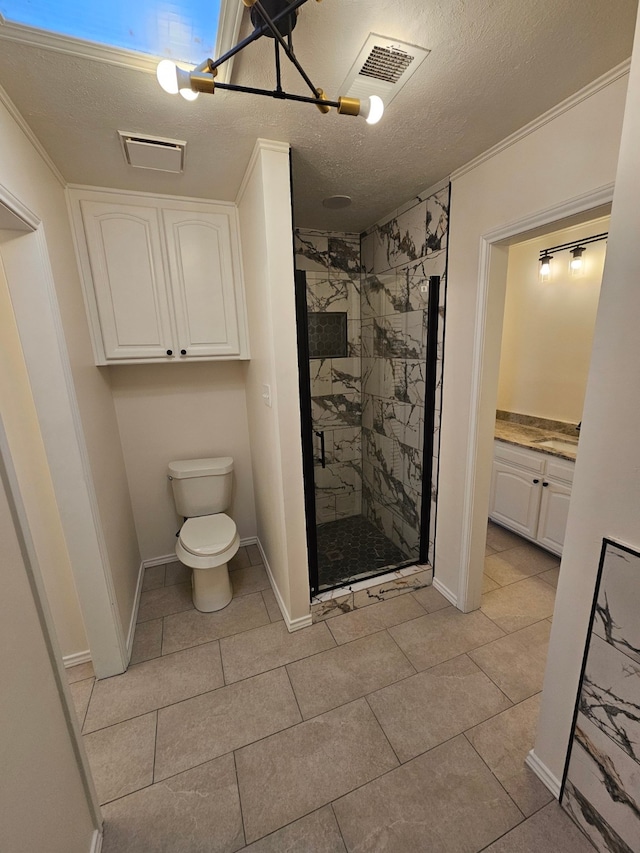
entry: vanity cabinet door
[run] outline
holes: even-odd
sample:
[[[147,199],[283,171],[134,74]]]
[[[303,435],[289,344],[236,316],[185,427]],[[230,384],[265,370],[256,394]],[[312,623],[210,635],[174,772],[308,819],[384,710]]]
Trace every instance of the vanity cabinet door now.
[[[570,487],[559,482],[545,478],[543,484],[538,529],[536,538],[540,545],[561,556],[563,548],[571,493]]]
[[[541,478],[540,474],[528,472],[504,462],[495,460],[493,464],[490,504],[490,517],[497,522],[530,538],[536,538],[540,502]]]
[[[159,213],[155,207],[139,205],[82,200],[80,206],[93,282],[93,296],[99,319],[99,330],[105,362],[144,359],[167,359],[167,350],[173,350],[173,338],[163,260]]]
[[[162,214],[167,248],[174,311],[177,329],[177,348],[179,357],[226,357],[239,356],[241,352],[239,324],[229,215],[225,214],[195,209],[187,210],[163,210]]]

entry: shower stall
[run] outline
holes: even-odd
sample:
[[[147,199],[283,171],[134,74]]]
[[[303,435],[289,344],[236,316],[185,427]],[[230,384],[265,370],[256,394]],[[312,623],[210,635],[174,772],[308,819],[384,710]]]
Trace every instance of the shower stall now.
[[[415,564],[433,563],[436,509],[449,191],[447,187],[421,200],[398,215],[362,235],[295,229],[296,293],[307,527],[311,587],[314,594]]]

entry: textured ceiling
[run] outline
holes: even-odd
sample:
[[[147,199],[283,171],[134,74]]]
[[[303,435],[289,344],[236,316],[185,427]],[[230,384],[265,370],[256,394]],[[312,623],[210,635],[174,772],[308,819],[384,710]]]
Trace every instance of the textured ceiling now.
[[[426,47],[431,53],[376,126],[346,116],[322,115],[312,106],[222,91],[190,103],[161,91],[151,71],[122,66],[9,40],[0,40],[0,82],[68,182],[233,201],[257,137],[291,142],[293,150],[296,222],[299,226],[360,231],[599,76],[630,56],[638,0],[385,0],[327,0],[323,3],[309,2],[302,9],[294,37],[296,53],[315,84],[334,97],[370,31]],[[176,176],[126,167],[117,136],[117,129],[188,140],[185,174]],[[235,59],[232,82],[271,88],[273,84],[273,41],[262,38]],[[323,197],[344,193],[353,197],[352,208],[330,212],[321,206]],[[307,94],[296,73],[286,69],[285,89]],[[242,34],[251,31],[247,15]]]

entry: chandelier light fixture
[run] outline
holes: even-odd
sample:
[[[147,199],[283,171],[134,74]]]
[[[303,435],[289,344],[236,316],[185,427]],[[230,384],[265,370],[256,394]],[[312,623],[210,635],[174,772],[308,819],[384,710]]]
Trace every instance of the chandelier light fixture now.
[[[363,99],[340,97],[336,100],[329,100],[322,89],[315,86],[295,55],[292,42],[292,32],[296,25],[299,9],[308,0],[241,0],[249,8],[254,31],[218,59],[207,59],[191,71],[183,69],[170,60],[162,60],[157,67],[157,79],[163,89],[170,94],[181,94],[186,100],[195,100],[200,92],[214,94],[217,89],[260,95],[282,100],[288,100],[313,104],[323,113],[328,113],[333,107],[342,115],[361,116],[370,124],[376,124],[384,113],[384,104],[381,98],[375,95]],[[216,82],[217,68],[263,36],[273,39],[275,48],[275,88],[271,90],[227,83]],[[311,95],[300,95],[284,92],[281,82],[281,61],[283,55],[291,62],[310,91]]]
[[[540,272],[539,271],[541,281],[549,281],[551,277],[551,262],[553,258],[552,252],[556,253],[558,252],[569,251],[571,255],[569,266],[569,271],[572,277],[580,277],[584,271],[584,256],[587,245],[604,240],[608,239],[608,232],[604,232],[593,236],[541,250],[539,254]]]

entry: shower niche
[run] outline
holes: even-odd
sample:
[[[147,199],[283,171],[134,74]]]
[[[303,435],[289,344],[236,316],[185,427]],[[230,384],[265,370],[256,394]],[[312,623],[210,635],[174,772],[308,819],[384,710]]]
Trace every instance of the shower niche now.
[[[360,235],[295,228],[296,293],[307,527],[312,595],[414,564],[433,563],[437,488],[449,187],[428,196],[407,210]]]

